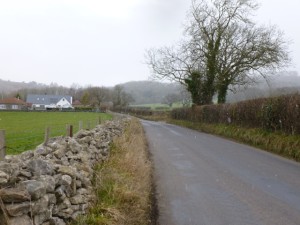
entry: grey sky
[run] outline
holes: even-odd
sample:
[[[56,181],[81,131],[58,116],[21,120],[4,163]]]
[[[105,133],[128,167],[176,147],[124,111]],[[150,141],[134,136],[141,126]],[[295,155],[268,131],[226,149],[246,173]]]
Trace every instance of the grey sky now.
[[[67,86],[75,83],[81,86],[89,85],[100,86],[110,86],[132,80],[146,80],[150,74],[147,66],[143,64],[145,48],[158,47],[173,44],[182,37],[182,25],[184,21],[190,4],[189,0],[61,0],[0,0],[0,79],[15,81],[34,81],[48,84],[52,82]],[[279,28],[285,32],[287,38],[292,41],[290,48],[294,66],[291,70],[300,71],[300,32],[298,28],[300,19],[300,2],[295,0],[276,1],[272,0],[261,0],[261,7],[257,14],[257,19],[260,23],[271,24],[277,24]]]

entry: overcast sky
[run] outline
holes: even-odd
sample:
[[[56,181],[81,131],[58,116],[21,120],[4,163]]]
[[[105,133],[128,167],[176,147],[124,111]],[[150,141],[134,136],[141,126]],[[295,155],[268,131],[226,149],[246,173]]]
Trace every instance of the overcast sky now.
[[[182,37],[183,25],[190,4],[190,0],[0,0],[0,79],[22,82],[34,81],[47,84],[54,83],[66,86],[77,84],[81,86],[91,85],[96,86],[111,86],[133,80],[147,80],[150,74],[148,67],[143,63],[145,50],[154,47],[160,47],[173,44]],[[299,28],[300,16],[300,1],[296,0],[261,0],[261,8],[256,13],[258,22],[266,24],[275,24],[284,31],[287,39],[292,41],[290,49],[294,67],[289,69],[300,72],[300,32]]]

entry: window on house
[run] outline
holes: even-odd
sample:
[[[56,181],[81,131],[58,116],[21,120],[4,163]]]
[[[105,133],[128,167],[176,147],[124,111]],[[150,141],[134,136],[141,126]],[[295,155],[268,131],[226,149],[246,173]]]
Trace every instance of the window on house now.
[[[18,105],[12,105],[12,109],[18,109]]]
[[[0,105],[0,109],[6,109],[6,105]]]

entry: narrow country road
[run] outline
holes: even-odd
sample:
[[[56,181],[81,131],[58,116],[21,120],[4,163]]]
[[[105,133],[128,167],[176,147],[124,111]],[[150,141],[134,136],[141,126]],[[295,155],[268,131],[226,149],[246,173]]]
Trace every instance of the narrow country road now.
[[[149,144],[150,151],[154,160],[155,179],[157,187],[157,195],[159,215],[158,221],[160,225],[293,225],[300,225],[300,164],[238,143],[210,135],[194,131],[176,126],[158,122],[142,121]]]

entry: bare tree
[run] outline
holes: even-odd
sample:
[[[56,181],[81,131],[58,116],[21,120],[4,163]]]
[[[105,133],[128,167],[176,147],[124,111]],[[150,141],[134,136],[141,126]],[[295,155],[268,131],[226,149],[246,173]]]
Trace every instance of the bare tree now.
[[[101,105],[104,101],[108,101],[110,96],[110,90],[108,88],[104,87],[92,87],[87,91],[89,91],[91,99],[91,103],[93,106],[100,107]]]
[[[116,85],[113,90],[112,93],[112,98],[114,107],[124,107],[129,105],[129,103],[134,102],[134,100],[132,96],[128,93],[124,91],[123,87],[120,85]]]
[[[162,103],[165,104],[169,105],[169,107],[172,107],[173,104],[177,102],[180,102],[181,99],[179,94],[175,93],[171,93],[173,94],[169,94],[164,97]]]
[[[156,59],[147,61],[155,75],[162,78],[169,77],[186,85],[189,92],[190,90],[194,104],[210,104],[214,95],[217,94],[219,103],[225,102],[227,92],[230,86],[237,85],[244,85],[250,82],[254,82],[254,74],[265,76],[265,72],[271,70],[277,70],[287,65],[289,61],[287,49],[287,43],[284,39],[282,33],[274,26],[269,27],[257,26],[251,19],[251,13],[259,7],[254,0],[193,0],[191,9],[188,14],[189,20],[185,28],[185,33],[188,38],[185,44],[180,46],[179,50],[170,52],[163,49],[151,51],[152,55],[149,59]]]
[[[206,69],[206,76],[211,86],[211,94],[217,91],[219,103],[225,103],[227,91],[230,85],[243,85],[254,81],[254,72],[264,76],[266,70],[276,70],[286,65],[289,61],[286,44],[284,40],[282,32],[278,31],[275,26],[267,27],[257,27],[248,15],[258,8],[256,3],[251,0],[214,0],[210,6],[205,0],[202,0],[198,3],[194,0],[191,13],[192,17],[190,25],[185,29],[191,37],[191,49],[198,53],[199,64],[203,64]]]

